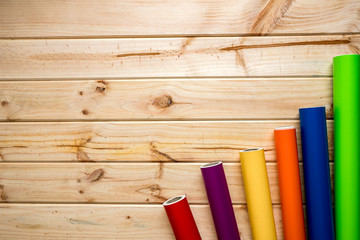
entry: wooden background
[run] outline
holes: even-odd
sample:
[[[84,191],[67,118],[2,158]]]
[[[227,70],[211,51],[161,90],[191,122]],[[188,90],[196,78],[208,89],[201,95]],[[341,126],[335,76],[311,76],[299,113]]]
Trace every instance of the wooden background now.
[[[161,203],[168,198],[186,192],[203,239],[216,239],[214,228],[199,168],[205,162],[223,160],[242,240],[251,240],[238,154],[239,150],[250,147],[265,147],[268,172],[277,229],[278,239],[283,239],[278,183],[273,138],[273,128],[281,126],[294,125],[298,128],[298,107],[326,105],[327,113],[331,162],[333,153],[332,57],[342,54],[360,53],[360,2],[356,0],[158,0],[113,0],[103,1],[73,0],[62,1],[40,0],[1,0],[0,6],[0,239],[174,239],[173,234]]]

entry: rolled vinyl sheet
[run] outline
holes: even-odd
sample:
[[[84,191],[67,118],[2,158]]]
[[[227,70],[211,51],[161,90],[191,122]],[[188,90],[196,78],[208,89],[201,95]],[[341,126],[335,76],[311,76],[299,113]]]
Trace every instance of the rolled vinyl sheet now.
[[[277,240],[271,199],[266,166],[264,153],[264,149],[260,148],[255,148],[253,149],[247,149],[240,152],[241,167],[247,203],[250,224],[251,226],[252,236],[254,240]]]
[[[221,240],[240,240],[240,235],[238,229],[236,220],[229,191],[225,174],[222,162],[212,162],[214,163],[205,164],[201,166],[201,170],[209,203],[215,227],[218,239]]]
[[[283,229],[285,239],[296,240],[306,240],[303,207],[300,176],[297,144],[296,129],[293,125],[289,127],[279,127],[274,130],[275,147],[280,191]]]
[[[164,207],[172,228],[175,236],[177,240],[201,240],[201,237],[194,219],[189,205],[187,199],[185,195],[181,195],[172,198],[163,203]]]
[[[300,123],[303,161],[306,207],[306,212],[309,240],[335,240],[332,203],[331,186],[328,149],[328,144],[325,107],[314,107],[312,108],[303,108],[299,109],[300,115]]]
[[[333,76],[334,110],[334,145],[335,149],[334,153],[335,169],[334,167],[335,193],[335,217],[336,235],[337,239],[356,240],[360,240],[360,55],[346,55],[338,56],[333,59]]]

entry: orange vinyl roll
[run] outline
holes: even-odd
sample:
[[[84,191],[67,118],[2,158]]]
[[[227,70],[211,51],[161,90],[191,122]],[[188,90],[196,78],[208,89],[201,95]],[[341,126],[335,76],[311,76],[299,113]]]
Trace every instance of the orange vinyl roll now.
[[[296,129],[292,125],[291,127],[282,127],[274,129],[277,162],[280,192],[282,214],[284,234],[286,240],[306,240],[303,209],[302,201],[299,167],[297,146]]]

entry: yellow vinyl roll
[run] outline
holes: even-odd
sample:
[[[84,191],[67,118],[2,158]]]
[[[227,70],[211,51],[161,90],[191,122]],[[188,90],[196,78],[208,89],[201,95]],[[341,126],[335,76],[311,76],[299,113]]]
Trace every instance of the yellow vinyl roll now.
[[[264,150],[261,148],[253,148],[240,151],[240,156],[242,173],[247,203],[249,218],[252,234],[254,240],[277,240],[276,232],[269,186],[266,166],[265,161]]]

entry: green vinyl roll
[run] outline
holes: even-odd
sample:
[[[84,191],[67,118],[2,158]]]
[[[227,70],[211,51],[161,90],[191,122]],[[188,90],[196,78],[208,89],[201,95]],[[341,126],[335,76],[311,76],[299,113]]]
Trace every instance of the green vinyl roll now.
[[[334,153],[335,167],[334,171],[335,185],[335,219],[336,239],[343,240],[360,240],[360,55],[345,55],[334,57],[333,62],[333,79],[334,109]]]

